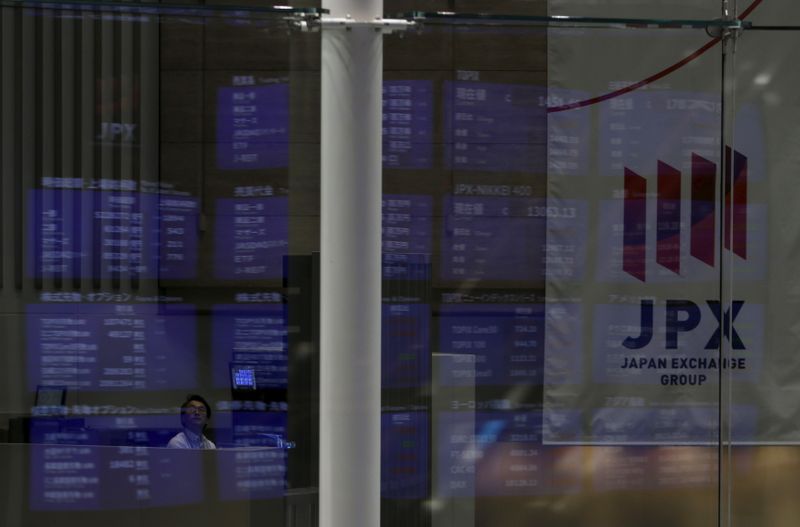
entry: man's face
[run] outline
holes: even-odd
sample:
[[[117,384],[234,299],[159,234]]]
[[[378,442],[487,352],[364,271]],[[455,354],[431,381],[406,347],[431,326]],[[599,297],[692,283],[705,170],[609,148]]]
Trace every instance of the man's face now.
[[[184,425],[199,432],[204,428],[208,421],[207,411],[205,405],[198,401],[191,401],[183,408],[184,418]]]

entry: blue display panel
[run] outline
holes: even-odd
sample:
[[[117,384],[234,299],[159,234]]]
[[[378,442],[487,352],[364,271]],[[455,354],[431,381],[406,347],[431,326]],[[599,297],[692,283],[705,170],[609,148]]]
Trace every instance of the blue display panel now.
[[[80,418],[86,430],[92,430],[96,435],[100,445],[114,445],[154,447],[165,447],[173,436],[179,432],[182,426],[179,413],[176,409],[175,414],[134,414],[112,415],[87,415]],[[83,407],[89,413],[96,411],[103,411],[99,408]],[[38,421],[45,422],[45,418]]]
[[[382,413],[381,426],[381,494],[383,498],[404,499],[422,499],[429,495],[429,419],[429,415],[423,412]]]
[[[194,451],[154,448],[143,446],[99,446],[122,432],[129,438],[134,439],[155,431],[138,428],[162,425],[178,421],[176,416],[122,417],[105,417],[87,418],[85,422],[69,419],[36,419],[31,424],[30,490],[29,501],[31,510],[89,510],[173,506],[199,502],[203,497],[203,478],[202,461]],[[168,434],[177,430],[159,429]]]
[[[244,366],[235,364],[231,366],[231,381],[233,390],[255,390],[257,386],[255,367],[251,365],[246,365]]]
[[[39,385],[63,386],[70,390],[148,390],[185,389],[196,385],[196,324],[194,307],[186,304],[139,304],[103,303],[105,294],[111,297],[125,294],[96,293],[85,295],[78,293],[42,293],[42,301],[58,299],[58,303],[32,304],[27,306],[27,376],[29,389],[34,390]],[[85,300],[81,304],[70,300]]]
[[[578,492],[581,484],[582,458],[569,448],[542,445],[542,411],[509,411],[505,412],[452,412],[439,414],[437,435],[437,479],[435,484],[439,494],[448,497],[505,496],[523,496]],[[564,437],[576,435],[576,429],[569,430],[565,428],[559,433]],[[576,421],[567,420],[570,425]]]
[[[464,81],[449,81],[444,83],[444,133],[446,166],[453,169],[475,171],[545,173],[547,168],[547,140],[546,89],[538,86]]]
[[[217,200],[215,231],[215,261],[214,274],[217,279],[236,280],[280,279],[283,275],[283,261],[288,252],[288,197],[237,197]]]
[[[545,200],[523,197],[498,197],[446,196],[444,202],[444,215],[440,269],[440,275],[443,280],[460,280],[471,279],[524,281],[542,279],[546,270],[542,250],[546,242],[546,216]]]
[[[289,87],[287,83],[262,84],[260,79],[252,75],[237,75],[232,78],[233,86],[219,88],[217,94],[217,167],[221,169],[236,170],[248,170],[281,167],[288,167],[289,149]]]
[[[95,433],[80,430],[62,431],[57,423],[40,422],[32,424],[30,431],[31,451],[29,478],[29,501],[31,510],[49,510],[92,509],[100,508],[101,468],[101,448],[96,446],[98,442]]]
[[[146,279],[193,279],[197,273],[198,224],[198,199],[189,196],[167,195],[156,193],[102,191],[47,188],[28,191],[28,255],[27,272],[30,277],[91,278],[110,278],[122,276]]]
[[[443,356],[439,382],[450,386],[525,384],[542,384],[544,372],[544,344],[545,310],[543,304],[520,305],[478,304],[451,305],[444,304],[440,312],[439,349]]]
[[[430,256],[432,249],[432,230],[433,200],[431,196],[419,195],[400,195],[384,194],[382,204],[382,247],[383,279],[417,280],[430,278]]]
[[[585,271],[587,228],[587,205],[585,201],[524,197],[531,193],[530,186],[478,185],[461,183],[456,186],[456,196],[446,196],[444,202],[444,218],[440,267],[440,277],[445,280],[475,279],[501,281],[532,281],[546,278],[569,280],[581,279]]]
[[[231,413],[231,427],[216,434],[217,446],[221,448],[217,453],[218,489],[220,498],[226,500],[264,499],[282,497],[286,488],[286,451],[282,446],[285,440],[287,417],[287,412],[242,411]]]
[[[159,415],[90,416],[82,418],[38,418],[31,421],[30,500],[31,510],[90,510],[174,506],[200,502],[204,495],[204,470],[208,470],[199,451],[161,448],[180,430],[179,415]],[[214,456],[219,498],[224,500],[259,499],[283,496],[286,486],[286,411],[228,411],[214,415],[215,428],[210,432],[219,449],[205,453]]]
[[[432,167],[433,149],[432,145],[433,125],[433,82],[425,80],[393,80],[383,82],[383,167],[388,168],[411,169],[425,169]]]
[[[383,324],[382,329],[382,388],[396,388],[421,387],[430,383],[430,308],[428,304],[394,303],[382,305]]]
[[[288,380],[288,348],[286,318],[286,306],[280,303],[281,296],[276,293],[259,293],[270,301],[245,304],[214,305],[212,309],[213,384],[216,388],[229,388],[231,383],[230,372],[231,365],[252,367],[255,377],[256,388],[286,388]]]

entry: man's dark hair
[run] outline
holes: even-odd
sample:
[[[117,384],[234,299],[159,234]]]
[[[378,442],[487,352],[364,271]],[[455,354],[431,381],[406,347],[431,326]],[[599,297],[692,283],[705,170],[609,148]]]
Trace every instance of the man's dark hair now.
[[[184,411],[189,405],[190,402],[194,401],[199,402],[203,404],[206,410],[206,415],[209,420],[212,413],[211,408],[209,404],[201,395],[197,394],[191,394],[186,397],[185,401],[181,404],[181,414],[183,415]]]

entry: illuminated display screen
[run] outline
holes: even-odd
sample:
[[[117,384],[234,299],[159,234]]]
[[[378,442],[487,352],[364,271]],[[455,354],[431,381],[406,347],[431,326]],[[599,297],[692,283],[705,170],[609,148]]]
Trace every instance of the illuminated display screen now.
[[[198,223],[198,200],[192,197],[132,192],[105,192],[88,190],[38,189],[29,192],[29,244],[28,275],[35,277],[88,277],[92,278],[131,276],[146,279],[184,279],[196,277],[197,271]]]
[[[288,376],[288,351],[286,317],[286,305],[265,303],[264,304],[245,304],[215,305],[212,310],[213,380],[214,386],[220,388],[228,388],[231,380],[228,375],[230,365],[234,364],[240,372],[248,368],[254,376],[255,386],[259,388],[281,388],[287,386]]]
[[[547,146],[546,88],[526,85],[460,81],[447,81],[444,86],[444,125],[445,157],[448,168],[474,171],[547,173]]]
[[[31,427],[30,433],[31,443],[38,443],[31,447],[30,470],[30,507],[34,510],[44,510],[95,509],[100,508],[101,470],[102,464],[100,448],[95,446],[97,441],[93,434],[79,430],[73,431],[61,431],[58,423],[41,422]]]
[[[283,275],[283,260],[288,251],[288,197],[242,197],[242,198],[217,199],[217,212],[215,227],[215,276],[220,279],[240,280],[251,279],[280,279]]]
[[[286,451],[281,446],[281,442],[285,440],[287,417],[286,412],[255,412],[242,411],[231,413],[231,428],[217,434],[217,446],[222,449],[216,452],[219,478],[219,497],[225,500],[258,499],[282,497],[286,488]]]
[[[82,420],[86,429],[94,431],[98,436],[99,444],[106,445],[113,445],[157,447],[165,447],[169,441],[181,428],[180,416],[177,412],[174,414],[94,415],[83,417]]]
[[[147,447],[164,445],[147,444],[158,436],[158,441],[165,441],[176,432],[177,416],[129,416],[119,417],[103,416],[77,420],[67,419],[34,419],[31,424],[30,493],[29,502],[32,510],[88,510],[172,506],[199,502],[203,495],[203,481],[202,464],[194,451]],[[98,446],[102,444],[125,444],[125,446]]]
[[[421,412],[406,412],[404,413],[383,413],[381,419],[381,494],[383,498],[404,499],[422,499],[429,495],[428,487],[429,481],[428,455],[429,449],[429,414]]]
[[[432,246],[432,229],[433,201],[431,196],[417,195],[384,195],[382,203],[382,245],[383,279],[396,279],[413,280],[430,278],[430,269],[429,265]]]
[[[433,117],[433,86],[431,81],[419,80],[393,80],[383,82],[383,167],[388,168],[411,169],[423,169],[432,167],[433,149],[432,143]]]
[[[253,390],[257,388],[255,370],[253,366],[244,367],[233,365],[231,367],[231,375],[232,389],[237,390]]]
[[[92,416],[79,419],[38,418],[31,421],[30,502],[32,510],[90,510],[173,506],[199,502],[204,496],[204,472],[207,468],[199,451],[161,448],[180,428],[178,415],[122,415],[118,416]],[[219,497],[224,500],[261,499],[283,496],[286,485],[286,412],[235,411],[214,416],[214,422],[223,425],[211,432],[219,449],[208,453],[214,455]]]
[[[439,335],[440,341],[439,351],[444,354],[440,382],[446,385],[502,385],[518,383],[542,384],[544,359],[544,305],[518,305],[470,304],[466,305],[445,305],[441,306]]]
[[[504,196],[498,197],[460,195],[445,197],[445,220],[443,228],[440,274],[444,280],[474,279],[526,281],[548,278],[552,279],[577,280],[584,276],[587,229],[587,203],[579,200],[562,200]],[[483,185],[458,184],[456,190],[462,194],[471,194],[486,192],[508,194],[530,193],[530,187],[522,186]]]
[[[446,196],[444,204],[445,218],[443,228],[440,273],[442,280],[482,279],[489,280],[514,280],[521,281],[543,279],[545,268],[542,248],[546,242],[546,202],[542,199],[507,197]]]
[[[418,387],[430,383],[430,360],[429,335],[430,307],[426,304],[384,304],[382,307],[383,313],[382,342],[382,387],[387,388]]]
[[[240,75],[233,78],[235,86],[219,88],[217,94],[217,166],[221,169],[236,170],[259,169],[289,166],[289,86],[285,83],[261,85],[254,76]]]
[[[196,382],[196,324],[193,306],[182,304],[158,304],[49,303],[27,305],[27,330],[28,386],[32,391],[39,385],[65,387],[69,390],[160,390],[192,387]]]
[[[495,496],[518,496],[576,492],[580,489],[582,468],[581,456],[571,456],[569,447],[546,446],[542,444],[542,413],[538,411],[514,412],[441,413],[438,419],[437,462],[437,480],[435,484],[441,496],[456,497]],[[562,429],[562,437],[570,433]]]
[[[37,386],[35,402],[35,406],[54,407],[64,406],[66,400],[66,387],[60,386]]]

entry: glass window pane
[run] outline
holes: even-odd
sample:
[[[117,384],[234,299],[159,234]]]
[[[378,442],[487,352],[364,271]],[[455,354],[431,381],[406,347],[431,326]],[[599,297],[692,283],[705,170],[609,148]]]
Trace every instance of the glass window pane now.
[[[720,262],[717,254],[722,116],[721,46],[701,28],[679,29],[589,27],[581,29],[497,19],[491,24],[458,23],[458,16],[448,25],[422,19],[418,32],[387,37],[384,88],[384,397],[383,524],[428,523],[438,526],[512,524],[576,525],[585,523],[706,525],[718,512],[719,371],[717,349],[720,308]],[[756,416],[742,410],[735,424],[743,434],[752,433]],[[408,445],[430,444],[425,449],[404,450],[391,440]]]
[[[796,58],[795,48],[800,30],[758,29],[745,31],[740,37],[729,94],[733,111],[728,114],[733,141],[726,197],[730,212],[726,237],[730,317],[728,334],[740,337],[730,342],[730,348],[742,347],[748,358],[749,370],[730,370],[729,408],[732,423],[744,409],[758,419],[753,434],[742,436],[733,431],[730,444],[730,506],[732,524],[758,523],[785,524],[797,515],[797,504],[784,491],[796,482],[797,446],[800,433],[794,415],[800,401],[796,395],[797,291],[796,265],[797,229],[796,192],[793,180],[797,164],[796,127],[793,122],[798,109],[796,90],[798,79],[796,68],[788,67]],[[750,16],[756,26],[797,24],[797,7],[788,2],[765,3]]]
[[[265,514],[281,524],[289,514],[313,514],[317,456],[316,425],[314,254],[318,249],[318,159],[319,35],[290,30],[307,12],[192,7],[59,5],[30,5],[0,7],[0,94],[0,162],[2,177],[0,318],[6,343],[2,358],[2,407],[3,525],[109,525],[124,515],[135,524],[253,524]]]

